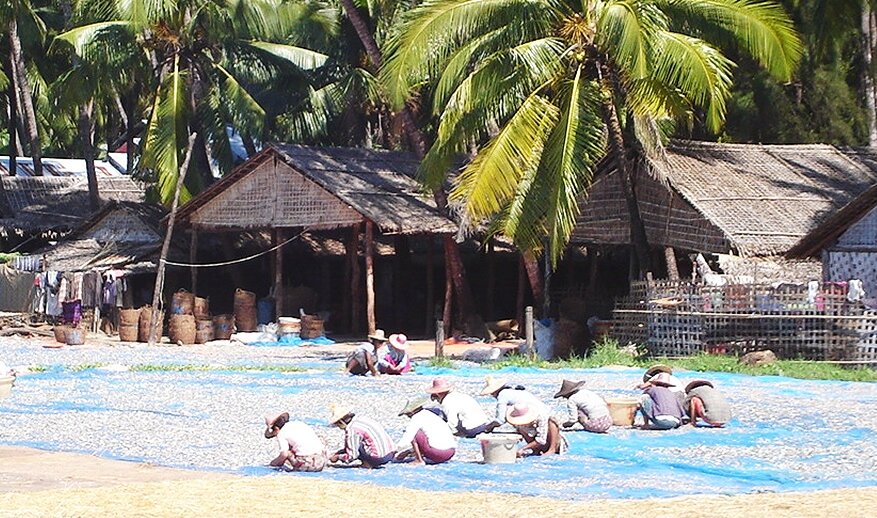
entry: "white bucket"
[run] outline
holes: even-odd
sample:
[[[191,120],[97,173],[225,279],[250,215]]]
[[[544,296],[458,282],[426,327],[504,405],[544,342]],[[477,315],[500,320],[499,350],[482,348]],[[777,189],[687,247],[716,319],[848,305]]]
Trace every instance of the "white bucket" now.
[[[10,396],[15,377],[11,376],[0,376],[0,399]]]
[[[480,434],[475,438],[481,442],[484,464],[500,464],[515,463],[517,458],[517,444],[520,440],[520,436],[516,434],[501,434],[486,433]]]

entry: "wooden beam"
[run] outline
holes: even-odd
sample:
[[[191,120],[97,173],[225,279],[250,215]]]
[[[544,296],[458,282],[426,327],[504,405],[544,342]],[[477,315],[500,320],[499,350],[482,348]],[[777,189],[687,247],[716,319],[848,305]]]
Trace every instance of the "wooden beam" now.
[[[194,228],[191,232],[189,263],[193,265],[197,263],[198,232]],[[197,294],[197,283],[198,269],[194,266],[190,266],[191,280],[191,291],[193,294]]]
[[[283,247],[279,247],[274,251],[275,255],[274,264],[274,288],[275,310],[276,316],[281,316],[285,315],[283,284]],[[273,246],[276,246],[283,242],[284,232],[282,228],[278,228],[273,231],[272,240]]]
[[[434,280],[434,266],[435,260],[434,255],[434,245],[432,235],[426,235],[426,302],[424,332],[428,333],[435,319]]]
[[[374,277],[374,224],[370,221],[366,221],[365,236],[365,264],[366,286],[366,305],[368,329],[368,334],[372,334],[376,331],[375,308]]]
[[[445,267],[445,292],[443,314],[444,334],[446,338],[452,336],[452,302],[454,294],[454,288],[453,275],[450,264],[449,257],[448,248],[445,247],[444,263]]]
[[[669,281],[679,281],[680,277],[676,260],[675,252],[673,248],[669,246],[664,248],[668,277]]]
[[[361,298],[361,273],[358,255],[360,236],[359,224],[352,226],[348,240],[348,257],[350,261],[351,274],[350,279],[351,311],[351,332],[358,332],[361,328],[361,315],[362,311]]]

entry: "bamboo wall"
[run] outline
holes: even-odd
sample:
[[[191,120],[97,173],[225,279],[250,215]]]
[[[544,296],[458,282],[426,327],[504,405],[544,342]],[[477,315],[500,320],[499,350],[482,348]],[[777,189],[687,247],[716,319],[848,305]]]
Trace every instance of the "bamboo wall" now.
[[[807,285],[786,284],[774,285],[759,284],[712,287],[682,282],[632,282],[630,295],[617,301],[613,316],[613,336],[623,343],[644,344],[652,356],[686,356],[703,352],[718,354],[740,354],[755,350],[771,349],[780,357],[823,360],[877,360],[877,313],[868,310],[859,302],[849,302],[846,297],[847,289],[843,283],[821,283],[814,294],[809,294]]]

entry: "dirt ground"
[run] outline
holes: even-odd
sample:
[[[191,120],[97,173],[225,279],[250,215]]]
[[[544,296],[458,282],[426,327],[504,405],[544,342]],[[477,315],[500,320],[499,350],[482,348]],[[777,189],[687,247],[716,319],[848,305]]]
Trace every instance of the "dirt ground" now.
[[[170,469],[130,462],[108,460],[86,455],[50,452],[16,447],[0,447],[0,515],[5,517],[100,516],[176,517],[181,516],[336,516],[353,512],[359,517],[403,515],[434,517],[549,516],[632,516],[638,514],[699,517],[734,516],[807,517],[842,516],[846,518],[872,516],[877,508],[877,487],[801,493],[759,494],[733,496],[705,496],[647,500],[606,500],[575,502],[497,494],[423,491],[398,488],[386,488],[291,474],[263,477],[247,477]]]

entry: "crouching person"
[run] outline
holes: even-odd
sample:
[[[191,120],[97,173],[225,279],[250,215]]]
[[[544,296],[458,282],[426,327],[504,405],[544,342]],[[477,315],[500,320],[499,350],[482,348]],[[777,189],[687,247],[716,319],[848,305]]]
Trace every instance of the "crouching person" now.
[[[369,418],[356,416],[351,409],[333,406],[332,413],[329,423],[345,431],[344,447],[330,456],[329,461],[333,463],[337,462],[350,463],[360,460],[362,468],[377,468],[391,461],[395,455],[395,445],[382,425]]]
[[[606,433],[612,425],[612,420],[605,400],[597,394],[584,388],[585,381],[574,382],[567,380],[563,380],[560,390],[555,394],[554,398],[568,398],[568,420],[563,424],[564,428],[572,427],[576,422],[581,423],[585,431],[596,433]]]
[[[506,420],[509,424],[513,425],[524,440],[526,444],[518,450],[517,456],[522,457],[528,454],[536,455],[557,454],[562,454],[566,447],[565,441],[561,434],[559,425],[554,418],[550,417],[547,408],[543,406],[537,407],[530,406],[525,403],[518,403],[508,408]]]
[[[311,427],[301,421],[290,421],[288,412],[265,417],[266,429],[264,434],[267,439],[276,438],[280,449],[278,456],[269,463],[272,467],[289,467],[292,471],[309,472],[318,472],[324,469],[328,461],[324,444]]]
[[[730,421],[732,417],[730,406],[722,394],[716,390],[711,382],[704,380],[694,380],[686,386],[686,401],[685,408],[689,409],[690,424],[695,427],[699,418],[710,427],[722,427]]]
[[[425,398],[409,401],[398,415],[410,417],[410,421],[398,443],[402,450],[397,455],[396,460],[401,461],[413,455],[417,464],[437,464],[446,462],[452,458],[456,451],[456,441],[447,424],[434,413],[422,407],[428,402]]]
[[[670,388],[672,384],[668,374],[663,372],[652,377],[644,391],[641,401],[640,411],[644,419],[643,428],[657,430],[668,430],[676,428],[682,424],[685,414],[682,402]]]

